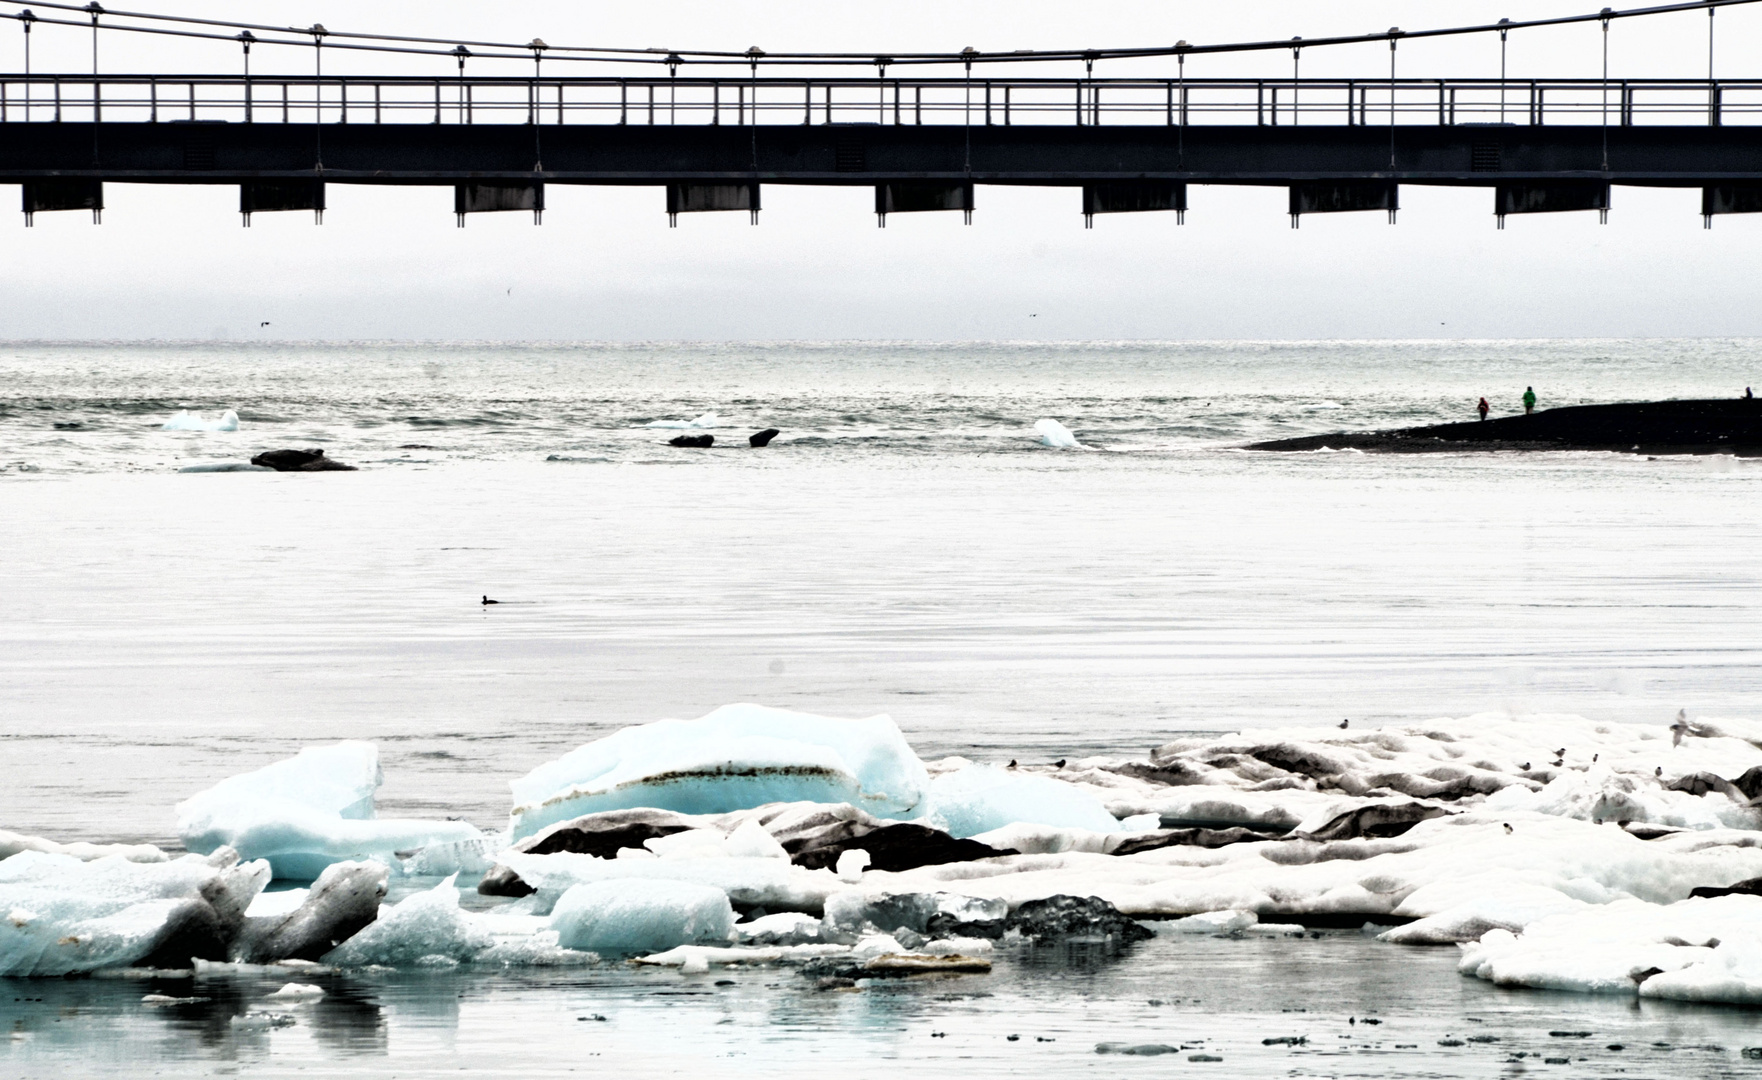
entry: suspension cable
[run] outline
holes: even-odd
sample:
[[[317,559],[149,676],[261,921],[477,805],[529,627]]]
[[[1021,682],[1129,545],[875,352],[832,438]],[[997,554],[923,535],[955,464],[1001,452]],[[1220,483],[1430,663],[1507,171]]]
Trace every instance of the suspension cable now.
[[[1133,59],[1192,54],[1252,52],[1291,48],[1288,39],[1229,43],[1097,49],[1068,49],[895,53],[890,58],[894,65],[930,65],[1076,61],[1088,59]],[[112,21],[102,26],[106,30],[236,42],[240,29],[285,36],[258,38],[264,44],[312,47],[304,28],[156,13],[104,9]],[[323,46],[343,50],[421,55],[452,55],[458,46],[473,46],[475,57],[530,60],[528,47],[520,43],[358,32],[333,31]],[[1712,12],[1721,7],[1754,4],[1762,0],[1692,0],[1685,2],[1587,14],[1409,31],[1400,36],[1412,39],[1506,32],[1511,30],[1640,17],[1695,10]],[[551,59],[607,63],[742,65],[750,62],[745,51],[585,46],[551,46]],[[816,52],[767,53],[764,63],[785,66],[873,65],[875,53]],[[1360,44],[1392,40],[1387,32],[1307,39],[1304,48]],[[38,8],[86,15],[90,6],[49,0],[29,0]],[[87,27],[84,20],[36,16],[34,20],[47,24]],[[179,27],[206,27],[212,30],[135,25],[117,19],[174,24]],[[23,7],[23,0],[0,0],[10,6]],[[26,19],[22,12],[8,17]]]

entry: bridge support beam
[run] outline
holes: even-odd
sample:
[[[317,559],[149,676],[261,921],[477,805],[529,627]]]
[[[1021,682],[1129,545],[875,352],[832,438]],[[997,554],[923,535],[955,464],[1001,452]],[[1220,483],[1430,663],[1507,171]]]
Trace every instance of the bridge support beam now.
[[[677,214],[699,212],[750,211],[752,224],[756,225],[761,204],[759,182],[754,181],[746,183],[699,184],[667,184],[667,211],[670,227],[677,227]]]
[[[1762,212],[1762,184],[1722,184],[1705,186],[1702,190],[1702,211],[1705,228],[1711,228],[1714,215],[1754,213]]]
[[[1184,223],[1184,214],[1187,208],[1187,184],[1176,181],[1137,180],[1084,184],[1083,189],[1083,213],[1086,228],[1092,228],[1094,214],[1170,211],[1177,213],[1177,223]]]
[[[522,184],[464,183],[455,185],[455,211],[458,227],[464,227],[466,215],[471,213],[528,210],[533,212],[535,224],[541,224],[544,205],[544,185],[541,181]]]
[[[94,224],[100,223],[103,206],[103,181],[83,178],[43,178],[25,181],[22,185],[22,207],[27,227],[34,225],[34,214],[40,211],[91,210]]]
[[[1382,210],[1387,211],[1389,223],[1394,225],[1398,208],[1398,184],[1392,181],[1381,180],[1349,181],[1306,181],[1290,185],[1289,211],[1293,228],[1298,228],[1301,215],[1308,213],[1328,213]]]
[[[946,211],[963,211],[965,224],[971,225],[974,206],[974,185],[970,182],[951,183],[915,181],[901,181],[877,184],[875,204],[879,227],[885,227],[886,216],[890,213]]]
[[[1495,210],[1498,228],[1503,229],[1505,216],[1511,214],[1544,213],[1598,210],[1601,223],[1607,223],[1611,186],[1607,181],[1564,180],[1546,182],[1497,185],[1495,193]]]
[[[324,181],[318,180],[293,180],[277,179],[248,181],[240,184],[240,210],[244,227],[250,227],[252,213],[309,210],[314,212],[315,222],[321,224],[326,194]]]

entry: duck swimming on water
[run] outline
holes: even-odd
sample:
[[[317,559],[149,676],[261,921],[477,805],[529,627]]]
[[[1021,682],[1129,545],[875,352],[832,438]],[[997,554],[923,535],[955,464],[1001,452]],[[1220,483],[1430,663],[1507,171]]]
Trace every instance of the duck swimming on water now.
[[[498,604],[500,601],[491,599],[486,595],[482,595],[481,604],[486,605]]]

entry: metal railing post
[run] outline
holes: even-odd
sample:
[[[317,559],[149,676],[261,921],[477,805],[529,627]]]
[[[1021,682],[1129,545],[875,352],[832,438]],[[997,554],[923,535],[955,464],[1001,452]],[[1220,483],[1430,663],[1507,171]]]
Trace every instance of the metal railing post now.
[[[150,123],[158,123],[157,94],[157,79],[149,79],[150,103]]]
[[[1709,126],[1722,126],[1722,87],[1715,81],[1710,84],[1709,97],[1709,109],[1708,120]]]

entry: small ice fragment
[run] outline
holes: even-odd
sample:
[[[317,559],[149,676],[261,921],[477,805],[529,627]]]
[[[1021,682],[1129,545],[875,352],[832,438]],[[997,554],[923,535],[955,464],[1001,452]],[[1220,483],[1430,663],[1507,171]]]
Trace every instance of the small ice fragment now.
[[[255,1011],[240,1015],[235,1015],[229,1022],[232,1027],[253,1030],[263,1030],[293,1026],[297,1022],[292,1014]]]
[[[709,972],[709,963],[707,958],[700,954],[694,954],[686,957],[680,967],[681,973],[686,975],[703,974]]]
[[[1259,921],[1255,912],[1241,910],[1225,910],[1203,913],[1162,923],[1162,931],[1172,933],[1194,933],[1224,935],[1241,932]]]
[[[1040,437],[1042,444],[1049,447],[1063,449],[1084,448],[1074,434],[1063,424],[1056,419],[1046,418],[1037,421],[1034,426]]]
[[[312,984],[288,983],[269,995],[271,999],[305,1002],[314,1001],[324,997],[325,993],[322,988]]]
[[[166,1007],[201,1003],[208,1002],[211,998],[200,996],[187,996],[183,997],[152,993],[143,996],[141,1000],[144,1007]]]
[[[647,423],[645,427],[655,429],[677,430],[714,428],[719,426],[719,416],[713,412],[703,414],[692,420],[658,420]]]
[[[239,431],[239,417],[234,410],[226,410],[221,417],[213,420],[205,419],[199,414],[185,410],[181,410],[162,424],[161,430],[174,431],[234,432]]]
[[[868,852],[862,849],[847,849],[838,856],[835,870],[836,876],[843,882],[853,884],[860,882],[864,871],[870,864],[871,858]]]

